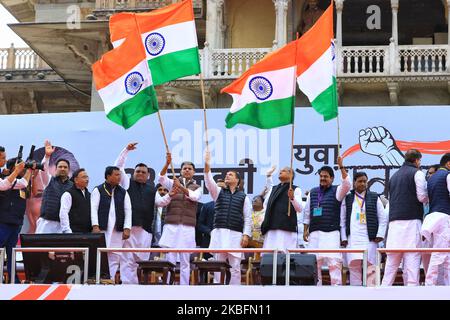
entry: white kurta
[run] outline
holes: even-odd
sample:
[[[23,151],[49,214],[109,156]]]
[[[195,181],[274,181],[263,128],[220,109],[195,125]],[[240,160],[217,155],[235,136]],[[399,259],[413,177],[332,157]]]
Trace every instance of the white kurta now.
[[[60,214],[59,212],[60,222],[60,232],[65,233],[72,233],[70,226],[69,212],[70,212],[72,204],[72,197],[70,193],[66,191],[62,196],[61,199]],[[81,191],[85,197],[85,189],[81,190]]]
[[[123,243],[122,236],[122,232],[116,231],[114,227],[115,226],[116,218],[114,198],[114,190],[113,190],[111,198],[110,210],[109,211],[107,229],[105,233],[106,243],[107,247],[122,247]],[[97,188],[94,188],[91,195],[91,218],[92,226],[99,225],[98,218],[98,210],[100,199],[100,194]],[[124,202],[124,208],[125,214],[124,229],[131,229],[132,219],[131,206],[131,202],[128,194],[126,192]]]
[[[264,244],[263,247],[265,248],[290,249],[297,248],[297,232],[290,232],[282,230],[269,230],[265,236]],[[302,202],[302,193],[300,188],[296,187],[294,191],[294,198],[291,202],[296,212],[297,213],[291,212],[291,214],[301,213],[303,209]],[[273,186],[271,186],[265,198],[264,205],[264,210],[266,210],[270,196],[273,190]]]
[[[168,224],[164,224],[161,237],[159,241],[159,246],[163,247],[178,248],[196,248],[195,235],[195,227],[179,224]],[[189,189],[189,196],[184,196],[188,199],[197,203],[200,199],[202,194],[202,189],[201,187],[193,191]],[[171,192],[173,185],[173,180],[164,175],[165,176],[159,176],[159,181],[157,181]],[[160,202],[157,205],[161,207],[165,207],[169,205],[171,201],[169,194],[165,195],[167,196],[162,197]],[[182,179],[185,183],[187,182],[183,179]]]
[[[341,217],[344,216],[344,226],[341,230],[341,238],[343,241],[348,240],[348,249],[368,249],[368,262],[372,264],[376,264],[376,250],[378,246],[377,242],[369,241],[368,232],[366,223],[361,223],[360,219],[357,219],[357,212],[366,212],[366,207],[365,202],[361,209],[356,196],[352,206],[352,211],[350,219],[350,234],[347,240],[345,227],[346,225],[346,205],[344,200],[341,207]],[[387,224],[387,218],[384,213],[384,207],[379,197],[377,200],[377,206],[378,228],[376,237],[384,238],[385,236]],[[364,256],[360,253],[346,253],[347,262],[350,263],[354,260],[362,260]],[[359,195],[364,198],[364,194]]]
[[[297,248],[297,232],[290,232],[283,230],[270,230],[266,233],[263,248],[278,249],[293,249]]]
[[[210,243],[209,248],[213,248],[217,249],[224,248],[241,248],[241,241],[243,234],[247,235],[251,238],[251,223],[252,225],[251,214],[252,208],[250,199],[246,196],[243,210],[244,220],[243,233],[232,230],[223,228],[217,228],[212,230],[211,235],[211,239]],[[217,185],[213,179],[211,172],[207,172],[205,175],[205,184],[213,200],[217,201],[221,188],[217,186]],[[238,257],[242,257],[242,253],[228,253],[231,255]]]
[[[308,248],[315,249],[340,249],[340,231],[325,232],[321,231],[315,231],[310,233],[309,237]],[[350,191],[351,187],[351,181],[348,175],[347,178],[342,180],[341,184],[337,187],[336,194],[336,199],[341,202],[345,198],[346,194]],[[307,225],[311,224],[310,223],[311,211],[310,193],[308,195],[306,203],[304,210],[304,218],[303,223]],[[316,254],[317,258],[328,258],[341,259],[342,255],[339,253],[322,253],[320,254]],[[341,213],[340,227],[342,228],[344,223],[343,218]]]
[[[61,227],[60,223],[61,222],[48,220],[41,217],[39,217],[36,223],[37,223],[36,229],[35,233],[38,234],[57,233],[61,233]]]
[[[422,226],[421,234],[432,244],[431,247],[436,248],[450,248],[450,216],[444,213],[438,212],[434,212],[427,215]],[[450,253],[441,253],[437,252],[431,254],[430,262],[426,276],[426,284],[429,285],[443,285],[441,284],[449,285],[450,275]],[[439,269],[442,269],[442,273],[443,279],[440,279]]]

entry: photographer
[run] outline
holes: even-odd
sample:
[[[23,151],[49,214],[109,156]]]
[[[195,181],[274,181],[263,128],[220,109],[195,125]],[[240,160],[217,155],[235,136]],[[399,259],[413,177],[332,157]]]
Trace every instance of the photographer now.
[[[0,175],[0,191],[4,191],[10,189],[17,176],[21,173],[25,166],[25,163],[20,163],[20,164],[16,166],[12,172],[8,169],[4,170]],[[4,166],[6,163],[6,152],[4,147],[0,146],[0,168]]]
[[[0,191],[0,247],[6,247],[6,251],[8,263],[7,266],[8,274],[10,275],[12,263],[11,264],[12,250],[16,245],[18,240],[18,236],[22,227],[25,213],[26,203],[25,189],[28,185],[32,170],[31,168],[26,170],[24,162],[17,163],[17,158],[8,159],[7,166],[7,171],[12,172],[7,178],[1,181],[8,181],[9,185],[5,191]],[[16,277],[15,282],[18,283],[18,278]]]
[[[41,215],[37,222],[37,226],[36,233],[57,233],[61,232],[60,219],[59,215],[60,209],[60,203],[63,193],[72,188],[73,182],[69,180],[69,176],[70,164],[68,160],[64,159],[59,159],[56,163],[56,173],[54,177],[50,176],[49,167],[50,156],[54,153],[55,149],[48,140],[45,143],[45,156],[43,160],[44,170],[39,172],[44,186],[45,188],[42,199],[41,211]]]

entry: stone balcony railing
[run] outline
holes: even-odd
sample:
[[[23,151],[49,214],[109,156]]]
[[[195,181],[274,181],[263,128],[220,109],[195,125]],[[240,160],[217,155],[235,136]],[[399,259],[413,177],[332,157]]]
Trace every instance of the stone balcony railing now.
[[[51,69],[32,49],[28,48],[17,48],[12,45],[8,48],[0,48],[0,70],[40,70]]]
[[[375,46],[343,47],[338,49],[338,64],[337,73],[338,77],[354,77],[393,76],[408,76],[412,75],[417,76],[442,75],[446,74],[450,76],[448,62],[448,45],[404,45],[396,46],[392,43],[388,46]]]
[[[358,46],[342,47],[337,49],[337,76],[341,78],[356,78],[414,76],[436,76],[449,75],[448,45],[408,45],[396,46],[392,44],[388,46]],[[222,49],[212,49],[206,44],[204,49],[200,50],[200,62],[205,80],[215,80],[219,79],[228,80],[235,79],[272,50],[272,48],[244,48]],[[0,49],[0,70],[26,70],[49,69],[51,68],[35,53],[29,48],[17,48],[12,47]],[[186,80],[198,79],[197,75],[181,79]]]
[[[156,9],[178,2],[178,0],[96,0],[94,15],[102,15],[101,13],[117,12],[118,11],[152,10]],[[204,0],[193,0],[193,5],[194,13],[195,17],[202,17],[204,14]]]

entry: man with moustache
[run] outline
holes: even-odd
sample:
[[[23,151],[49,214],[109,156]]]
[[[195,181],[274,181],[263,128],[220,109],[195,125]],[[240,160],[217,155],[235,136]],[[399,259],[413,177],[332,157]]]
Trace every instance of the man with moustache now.
[[[337,160],[339,168],[341,172],[341,185],[333,185],[334,177],[334,172],[332,168],[328,166],[324,166],[318,171],[320,178],[320,183],[319,187],[313,188],[307,198],[304,213],[304,240],[309,242],[308,248],[315,249],[340,249],[340,230],[342,225],[341,214],[341,203],[351,188],[351,183],[346,170],[343,165],[343,159],[339,156]],[[317,254],[318,285],[322,285],[322,278],[321,274],[322,264],[326,263],[328,266],[332,285],[342,285],[342,258],[341,254],[335,253],[326,253],[324,254]]]

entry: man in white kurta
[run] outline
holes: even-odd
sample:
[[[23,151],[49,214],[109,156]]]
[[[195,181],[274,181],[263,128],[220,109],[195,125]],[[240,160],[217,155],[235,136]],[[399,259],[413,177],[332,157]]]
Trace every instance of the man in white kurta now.
[[[334,172],[332,168],[327,166],[322,167],[319,171],[320,181],[320,186],[311,190],[308,195],[304,211],[304,240],[308,242],[308,248],[315,249],[340,249],[340,230],[342,226],[342,220],[340,217],[340,204],[351,188],[351,182],[345,169],[342,162],[342,158],[338,156],[338,164],[341,171],[342,181],[339,186],[333,186],[334,176]],[[342,284],[342,255],[339,253],[321,253],[317,255],[318,285],[322,285],[322,278],[321,273],[323,264],[327,263],[332,285],[338,285]],[[332,217],[334,222],[331,229],[327,227],[320,226],[320,219],[327,216]],[[337,201],[333,210],[329,213],[324,210],[323,203],[328,196],[330,202]],[[317,229],[310,233],[310,227],[313,227],[314,220],[319,221]],[[333,194],[328,195],[326,194],[333,191]],[[313,201],[310,196],[313,196]]]
[[[382,203],[377,194],[367,190],[368,176],[363,172],[358,172],[354,178],[354,192],[348,195],[342,203],[341,210],[341,219],[344,226],[341,230],[341,235],[342,245],[350,249],[364,249],[368,250],[368,267],[367,271],[368,285],[375,285],[375,276],[376,250],[379,244],[385,237],[387,222],[387,217],[384,212],[384,208]],[[362,286],[362,253],[348,253],[346,254],[350,275],[350,285]],[[371,215],[375,212],[367,212],[366,207],[367,201],[371,201],[370,206],[376,208],[375,215]],[[376,232],[375,238],[371,240],[369,234],[369,227],[372,232]],[[350,219],[347,222],[348,213],[347,208],[351,205]],[[371,234],[372,238],[375,235]]]
[[[132,221],[132,214],[130,197],[125,190],[124,207],[124,215],[125,213],[123,228],[123,232],[117,231],[115,227],[116,225],[116,215],[115,196],[116,188],[121,188],[119,185],[121,176],[120,169],[116,167],[108,167],[107,170],[105,183],[94,188],[91,195],[91,220],[94,233],[105,232],[106,244],[108,248],[124,248],[124,240],[126,240],[130,237],[130,233]],[[120,274],[129,274],[130,270],[126,269],[129,267],[126,260],[126,256],[118,252],[108,252],[108,258],[110,274],[111,279],[114,280],[116,273],[120,265]],[[99,207],[101,195],[99,189],[100,188],[104,188],[110,198],[110,205],[107,222],[106,230],[101,230],[99,224]],[[108,189],[107,184],[113,188],[110,192]],[[108,168],[113,168],[109,174]]]
[[[421,247],[421,238],[420,233],[423,215],[423,203],[428,203],[428,198],[425,174],[419,170],[422,155],[418,150],[412,149],[405,154],[405,162],[402,166],[391,178],[389,182],[389,219],[388,232],[386,244],[386,249],[412,249]],[[403,258],[403,272],[407,275],[403,279],[407,281],[404,285],[415,286],[419,285],[419,274],[421,257],[420,253],[412,252],[410,253],[387,253],[387,257],[382,285],[389,286],[393,284],[400,264]]]
[[[265,235],[264,248],[279,249],[293,249],[297,247],[297,212],[302,212],[302,193],[299,187],[292,188],[288,190],[288,186],[291,178],[294,174],[288,166],[280,170],[279,175],[280,184],[276,186],[271,185],[264,202],[265,219],[262,225],[262,230]],[[284,198],[286,195],[292,205],[290,214],[288,217],[288,200]],[[282,206],[285,212],[276,212],[279,207]],[[286,204],[282,202],[286,200]]]
[[[195,167],[193,163],[189,162],[183,162],[181,166],[181,178],[169,179],[166,174],[168,168],[171,163],[171,155],[167,153],[166,163],[160,173],[158,182],[167,189],[169,190],[169,194],[165,196],[161,206],[166,206],[167,208],[162,234],[159,243],[159,247],[178,248],[196,248],[195,233],[197,204],[202,195],[202,188],[194,183],[193,177],[195,173]],[[180,261],[180,285],[189,285],[190,275],[190,253],[167,253],[167,260],[175,264],[179,255]],[[180,205],[185,207],[184,213],[179,211],[177,207]]]
[[[216,203],[214,222],[209,248],[216,249],[221,249],[242,248],[247,247],[249,239],[251,235],[251,215],[252,207],[250,199],[243,192],[238,189],[240,178],[237,172],[233,171],[227,172],[224,180],[227,188],[220,188],[214,180],[210,168],[210,154],[207,153],[205,159],[205,184],[212,198]],[[240,227],[240,231],[234,230],[218,222],[218,214],[217,207],[219,198],[225,194],[229,195],[232,202],[233,196],[239,196],[244,199],[240,213],[240,218],[243,223]],[[241,275],[240,266],[242,258],[242,253],[234,252],[228,253],[221,253],[215,254],[215,259],[221,261],[228,260],[231,267],[231,276],[230,285],[241,285]],[[217,274],[215,276],[215,282],[219,282],[219,278]],[[228,202],[228,208],[230,209],[230,204]]]
[[[430,213],[425,218],[421,232],[422,236],[431,244],[433,248],[450,248],[450,153],[446,153],[442,158],[440,162],[440,167],[435,174],[430,177],[427,185],[428,189]],[[426,276],[426,285],[450,285],[450,253],[440,252],[432,252]]]
[[[148,183],[149,171],[147,165],[140,163],[136,165],[133,174],[132,179],[125,173],[125,163],[130,151],[135,150],[137,143],[129,143],[121,152],[115,162],[115,165],[121,170],[121,179],[120,184],[128,193],[130,197],[132,206],[132,224],[130,238],[124,241],[124,248],[150,248],[152,239],[151,227],[154,217],[154,207],[160,205],[161,198],[153,186]],[[142,260],[148,260],[150,256],[149,252],[128,252],[123,254],[128,267],[125,269],[130,272],[121,275],[122,283],[129,284],[138,284],[137,271],[138,266],[137,261]]]

